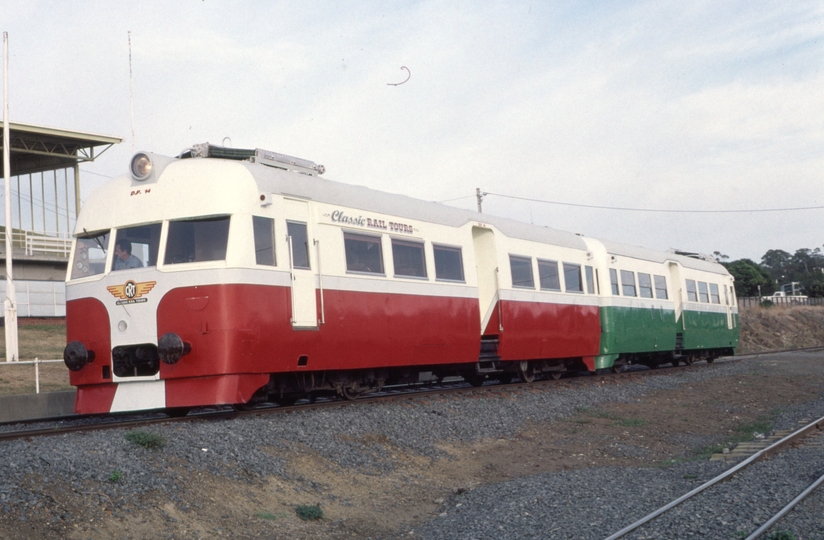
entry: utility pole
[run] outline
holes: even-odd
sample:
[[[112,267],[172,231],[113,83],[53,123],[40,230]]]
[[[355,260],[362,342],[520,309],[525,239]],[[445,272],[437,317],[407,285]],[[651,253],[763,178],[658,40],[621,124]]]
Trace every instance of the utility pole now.
[[[483,192],[481,192],[480,188],[476,188],[476,194],[478,213],[482,213],[482,202],[483,198],[489,193]]]
[[[5,334],[6,362],[18,362],[17,307],[12,272],[12,235],[10,175],[10,142],[9,109],[9,84],[8,80],[9,74],[8,32],[4,32],[4,78],[3,153],[5,212],[5,240],[6,296],[4,304],[5,308]]]

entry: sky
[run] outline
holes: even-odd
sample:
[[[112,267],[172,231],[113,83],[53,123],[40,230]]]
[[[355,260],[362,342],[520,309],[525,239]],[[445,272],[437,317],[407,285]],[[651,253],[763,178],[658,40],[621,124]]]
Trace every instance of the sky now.
[[[0,0],[0,31],[9,32],[9,120],[122,137],[124,141],[81,169],[81,198],[110,178],[125,173],[134,150],[173,155],[200,142],[272,150],[324,164],[329,179],[474,210],[476,187],[484,191],[483,212],[606,239],[663,250],[674,249],[758,260],[767,250],[823,247],[824,203],[824,5],[819,1],[770,2],[728,1],[521,2],[517,1],[321,2],[182,0],[174,2],[32,1]],[[820,206],[810,210],[760,211]]]

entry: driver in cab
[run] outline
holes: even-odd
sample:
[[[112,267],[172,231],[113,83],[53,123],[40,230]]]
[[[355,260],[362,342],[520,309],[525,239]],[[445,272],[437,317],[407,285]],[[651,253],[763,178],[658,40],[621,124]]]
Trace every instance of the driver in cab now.
[[[123,239],[117,241],[114,252],[115,257],[114,266],[114,271],[143,267],[142,261],[137,257],[131,253],[132,249],[131,241]]]

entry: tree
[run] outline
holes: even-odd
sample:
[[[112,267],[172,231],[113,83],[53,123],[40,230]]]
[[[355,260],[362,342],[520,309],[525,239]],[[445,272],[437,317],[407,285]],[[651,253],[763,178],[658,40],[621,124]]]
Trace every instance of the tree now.
[[[735,278],[734,286],[737,297],[750,297],[759,295],[759,285],[761,295],[768,296],[774,292],[775,288],[774,282],[768,270],[761,265],[749,259],[741,259],[727,263],[721,262]]]
[[[802,286],[804,294],[810,297],[824,297],[824,275],[820,272],[811,272],[802,277],[800,282]]]
[[[782,283],[788,280],[792,280],[792,255],[784,250],[776,249],[770,249],[761,257],[761,264],[767,269],[768,273],[772,280],[777,280]]]

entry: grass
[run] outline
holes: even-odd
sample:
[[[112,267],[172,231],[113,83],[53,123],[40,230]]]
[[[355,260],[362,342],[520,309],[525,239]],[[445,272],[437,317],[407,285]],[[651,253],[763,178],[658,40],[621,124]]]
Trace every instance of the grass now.
[[[617,425],[625,427],[640,427],[645,425],[649,422],[643,419],[622,419],[617,422]]]
[[[797,537],[790,531],[783,530],[781,531],[777,531],[768,536],[766,540],[797,540]]]
[[[256,517],[266,520],[277,520],[286,518],[289,514],[282,513],[278,514],[270,512],[257,512]]]
[[[114,470],[110,475],[108,479],[110,483],[118,483],[122,478],[122,473],[118,470]]]
[[[127,440],[139,446],[152,450],[156,450],[162,448],[166,443],[165,439],[160,435],[148,432],[135,430],[126,433],[124,436]]]
[[[323,512],[321,508],[319,503],[315,505],[301,505],[297,506],[296,511],[297,516],[302,520],[306,521],[313,520],[318,520],[323,518]]]
[[[62,359],[62,352],[66,342],[65,324],[43,324],[41,325],[22,325],[18,327],[19,357],[20,361],[29,361],[38,358],[42,360]],[[27,394],[36,392],[35,375],[35,367],[31,365],[22,365],[4,362],[5,358],[5,332],[0,328],[0,395]],[[69,372],[63,362],[43,364],[39,366],[41,392],[71,390],[69,383]]]
[[[46,359],[62,359],[63,351],[66,344],[66,331],[65,324],[45,324],[41,325],[18,325],[18,352],[21,360],[31,360],[35,358]],[[5,332],[0,330],[0,357],[5,358]]]

